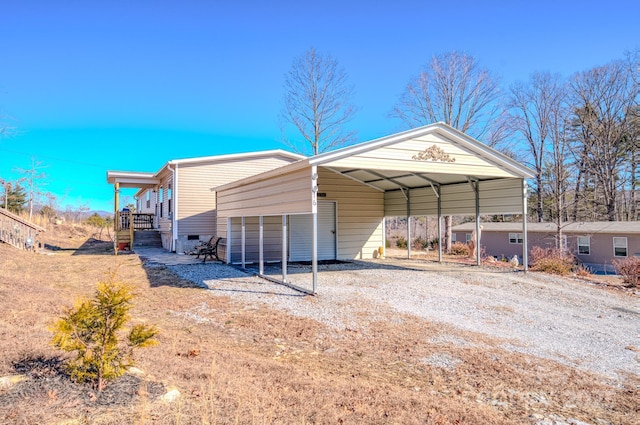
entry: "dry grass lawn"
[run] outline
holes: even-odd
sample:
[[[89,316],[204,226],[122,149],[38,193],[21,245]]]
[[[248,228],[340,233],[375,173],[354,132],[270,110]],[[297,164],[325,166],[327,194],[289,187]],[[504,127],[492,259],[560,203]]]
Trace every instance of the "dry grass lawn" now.
[[[92,241],[82,229],[48,233],[48,246],[58,247],[47,255],[21,252],[0,244],[0,376],[23,375],[27,379],[12,385],[0,383],[0,424],[298,424],[323,423],[340,424],[511,424],[536,423],[544,418],[563,417],[595,424],[639,424],[640,379],[630,375],[623,385],[614,385],[605,378],[549,361],[504,351],[489,337],[446,328],[407,315],[369,324],[364,331],[338,333],[317,322],[292,316],[266,307],[239,303],[182,281],[163,267],[145,268],[136,255],[113,256],[108,242]],[[138,288],[133,320],[160,326],[159,345],[137,352],[139,374],[129,374],[110,384],[102,394],[96,394],[90,385],[71,383],[63,370],[64,355],[50,347],[50,323],[79,296],[91,295],[106,271],[117,266],[120,278]],[[163,400],[162,395],[175,388],[181,395],[173,401]],[[473,347],[454,343],[460,338],[483,343]],[[314,302],[310,296],[299,302]],[[461,360],[452,366],[451,359]]]

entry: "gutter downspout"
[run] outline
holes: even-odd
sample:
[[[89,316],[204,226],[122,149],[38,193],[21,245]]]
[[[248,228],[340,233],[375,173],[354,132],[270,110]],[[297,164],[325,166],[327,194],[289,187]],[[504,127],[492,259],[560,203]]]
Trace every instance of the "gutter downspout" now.
[[[168,201],[173,203],[172,210],[171,222],[172,228],[172,232],[171,251],[174,252],[176,251],[176,247],[178,234],[178,222],[177,218],[178,210],[178,194],[177,187],[178,179],[177,172],[178,164],[175,164],[175,168],[171,168],[171,160],[166,167],[172,172],[172,181],[171,200]]]

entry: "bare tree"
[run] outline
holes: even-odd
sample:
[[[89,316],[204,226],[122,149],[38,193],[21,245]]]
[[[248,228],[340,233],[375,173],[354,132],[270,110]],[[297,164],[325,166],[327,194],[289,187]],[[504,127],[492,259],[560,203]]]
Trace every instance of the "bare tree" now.
[[[442,121],[478,140],[488,140],[492,146],[497,142],[497,137],[504,128],[494,126],[500,116],[499,100],[501,95],[498,80],[472,56],[456,51],[432,57],[429,63],[418,76],[408,83],[398,102],[391,112],[391,116],[401,119],[410,128],[426,125],[435,122]],[[448,252],[451,248],[451,216],[445,216],[444,247]]]
[[[36,161],[32,156],[31,161],[31,167],[28,169],[22,169],[22,168],[15,170],[24,175],[24,176],[21,180],[26,182],[28,189],[29,220],[32,220],[34,203],[35,197],[38,195],[42,195],[40,181],[48,177],[45,173],[40,171],[44,167],[40,161]]]
[[[508,105],[510,109],[510,125],[514,132],[524,138],[527,149],[526,162],[535,170],[536,194],[536,204],[537,222],[543,222],[543,175],[546,157],[550,152],[550,144],[554,138],[554,148],[559,148],[558,142],[559,132],[558,125],[562,125],[563,118],[559,117],[565,97],[563,85],[558,75],[552,75],[547,72],[537,72],[532,75],[529,81],[525,83],[519,82],[512,85],[510,89]],[[555,157],[552,162],[557,163]]]
[[[285,77],[284,88],[284,106],[281,112],[281,118],[284,123],[282,130],[284,142],[299,153],[307,153],[309,148],[313,155],[355,142],[355,132],[348,132],[344,126],[354,117],[355,109],[350,103],[354,88],[348,84],[347,74],[332,56],[319,54],[314,48],[310,48],[305,54],[295,59],[291,68]],[[292,125],[299,137],[290,137],[288,129]]]
[[[580,151],[578,154],[583,163],[583,180],[585,172],[593,176],[601,195],[601,200],[595,197],[594,202],[600,202],[605,209],[605,218],[610,221],[616,221],[616,202],[620,188],[623,187],[621,173],[632,152],[634,139],[633,119],[637,106],[637,91],[628,67],[621,61],[615,61],[607,65],[598,67],[574,75],[570,84],[574,107],[574,129]]]
[[[402,120],[410,128],[441,121],[482,141],[491,135],[492,128],[500,114],[498,101],[500,97],[499,80],[487,69],[482,67],[475,57],[455,51],[433,57],[427,66],[406,87],[391,115]]]

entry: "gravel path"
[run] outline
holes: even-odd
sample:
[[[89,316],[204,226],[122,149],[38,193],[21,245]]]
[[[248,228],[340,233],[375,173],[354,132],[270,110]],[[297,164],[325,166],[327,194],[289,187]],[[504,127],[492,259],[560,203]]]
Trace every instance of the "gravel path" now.
[[[394,267],[390,261],[384,264],[377,262],[358,262],[320,267],[317,297],[306,297],[294,290],[253,276],[224,264],[205,264],[168,266],[178,275],[208,288],[216,293],[229,296],[243,303],[260,302],[296,315],[315,319],[340,331],[346,328],[356,329],[375,319],[393,320],[393,312],[410,314],[434,322],[444,323],[465,330],[484,334],[504,340],[502,346],[510,350],[555,360],[568,365],[603,374],[613,379],[622,379],[625,372],[640,376],[640,298],[636,295],[607,290],[584,283],[537,273],[494,272],[474,267],[432,264],[422,265],[423,271]],[[289,278],[297,285],[309,287],[311,279],[306,267],[289,268]]]

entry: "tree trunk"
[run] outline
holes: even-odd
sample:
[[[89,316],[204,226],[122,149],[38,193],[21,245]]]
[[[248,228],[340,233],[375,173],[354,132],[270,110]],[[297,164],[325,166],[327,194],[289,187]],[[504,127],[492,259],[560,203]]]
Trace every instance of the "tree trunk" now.
[[[452,221],[452,217],[450,216],[445,216],[444,219],[444,239],[445,243],[444,247],[446,252],[450,252],[452,243],[451,244],[452,235],[452,231],[451,227]]]

